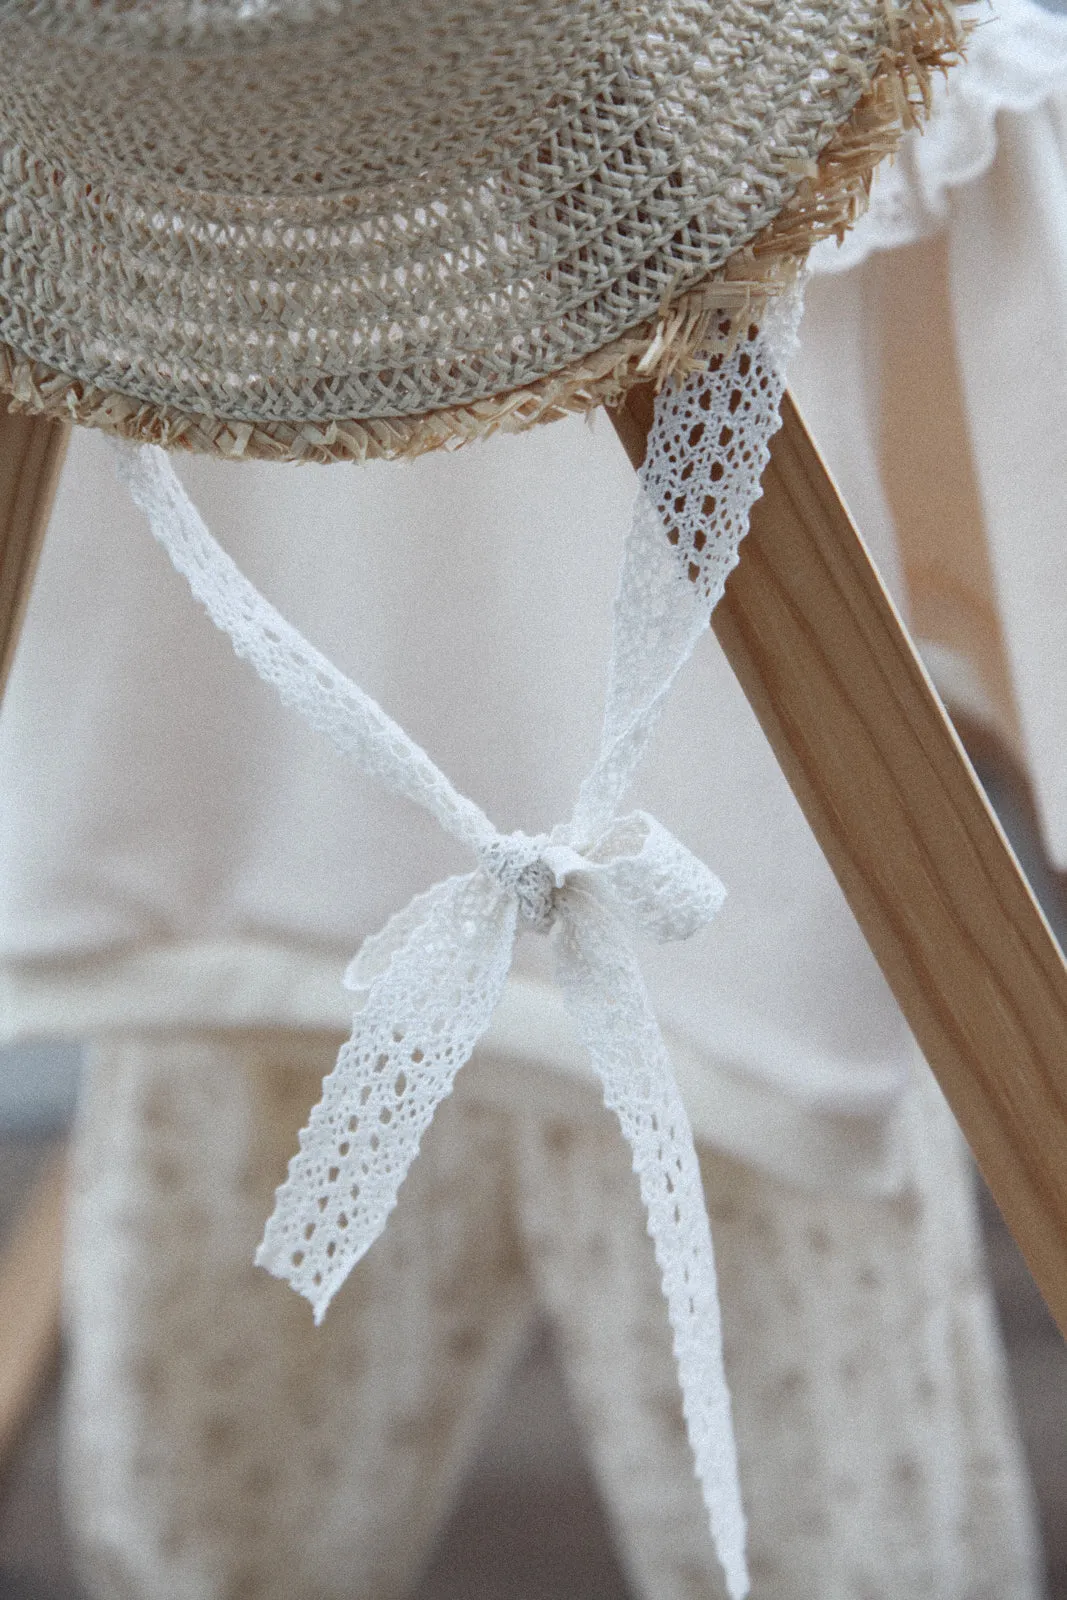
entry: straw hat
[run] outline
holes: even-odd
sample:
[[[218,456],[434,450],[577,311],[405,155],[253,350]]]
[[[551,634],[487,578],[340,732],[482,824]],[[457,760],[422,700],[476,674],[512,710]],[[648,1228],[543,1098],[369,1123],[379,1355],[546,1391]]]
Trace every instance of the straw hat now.
[[[724,329],[794,271],[816,238],[843,229],[861,203],[871,170],[925,105],[930,73],[956,51],[959,29],[946,0],[468,0],[0,0],[0,385],[19,407],[103,426],[129,436],[231,455],[324,459],[403,455],[617,399],[632,381],[679,371],[718,320]]]

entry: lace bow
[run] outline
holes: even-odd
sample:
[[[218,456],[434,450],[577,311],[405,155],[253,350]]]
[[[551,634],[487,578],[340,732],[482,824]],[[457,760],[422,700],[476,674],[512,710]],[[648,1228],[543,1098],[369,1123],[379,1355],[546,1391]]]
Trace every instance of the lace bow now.
[[[482,852],[482,864],[470,874],[450,878],[415,899],[362,947],[343,980],[356,997],[355,1027],[312,1114],[256,1259],[308,1296],[320,1321],[334,1293],[379,1234],[431,1118],[491,1020],[509,972],[516,934],[522,927],[544,934],[560,923],[556,949],[558,980],[612,1106],[627,1117],[637,1170],[658,1177],[680,1213],[669,1226],[700,1234],[704,1212],[698,1178],[689,1163],[688,1128],[633,953],[631,935],[635,929],[661,940],[685,939],[712,919],[726,894],[717,877],[652,818],[638,812],[619,820],[588,850],[574,849],[560,828],[555,838],[496,834]],[[646,1204],[662,1205],[649,1176]]]
[[[424,806],[474,853],[479,865],[420,894],[362,947],[343,979],[354,996],[354,1024],[280,1188],[256,1259],[310,1298],[318,1322],[350,1270],[381,1233],[431,1117],[489,1024],[506,982],[517,932],[531,930],[554,937],[557,978],[572,1018],[631,1148],[668,1306],[689,1437],[731,1597],[747,1593],[744,1532],[710,1234],[691,1131],[634,953],[635,932],[666,942],[687,938],[714,918],[725,893],[717,878],[653,818],[642,812],[619,816],[619,802],[644,752],[666,693],[702,633],[734,563],[778,418],[783,350],[799,316],[799,298],[787,302],[774,340],[752,327],[729,356],[661,397],[622,566],[601,750],[569,820],[544,836],[500,833],[384,711],[298,634],[242,575],[209,534],[161,449],[119,446],[120,472],[179,571],[242,656],[309,721],[393,791]]]

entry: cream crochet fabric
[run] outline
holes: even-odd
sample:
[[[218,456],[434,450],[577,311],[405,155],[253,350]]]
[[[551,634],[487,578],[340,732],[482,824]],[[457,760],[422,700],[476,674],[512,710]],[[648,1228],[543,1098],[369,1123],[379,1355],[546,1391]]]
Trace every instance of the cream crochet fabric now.
[[[723,1592],[681,1419],[666,1316],[636,1183],[614,1126],[592,1087],[475,1057],[429,1132],[388,1231],[356,1270],[321,1330],[286,1288],[249,1265],[262,1215],[337,1042],[329,1037],[203,1035],[106,1037],[93,1048],[70,1227],[70,1362],[66,1476],[68,1503],[92,1595],[115,1600],[400,1600],[424,1566],[492,1401],[536,1313],[551,1316],[571,1396],[637,1600],[706,1600]],[[723,1281],[726,1345],[749,1516],[754,1600],[1036,1600],[1029,1504],[1008,1413],[960,1140],[925,1069],[911,1093],[904,1187],[884,1200],[803,1193],[704,1149],[700,1159]]]

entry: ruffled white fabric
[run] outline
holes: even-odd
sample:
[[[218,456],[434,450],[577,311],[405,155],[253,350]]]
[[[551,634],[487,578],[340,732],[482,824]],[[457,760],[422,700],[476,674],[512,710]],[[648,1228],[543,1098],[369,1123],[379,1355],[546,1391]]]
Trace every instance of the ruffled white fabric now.
[[[712,1249],[690,1126],[631,946],[634,930],[664,941],[686,938],[716,915],[724,894],[715,876],[643,812],[619,818],[618,805],[643,755],[669,688],[704,631],[736,558],[778,418],[785,348],[796,334],[798,295],[707,372],[661,396],[624,561],[600,753],[568,822],[543,835],[501,834],[379,707],[314,649],[265,601],[212,539],[161,450],[121,451],[121,472],[172,560],[215,621],[282,698],[394,793],[419,803],[479,858],[476,869],[419,895],[361,950],[345,977],[356,998],[354,1027],[301,1140],[256,1258],[311,1299],[318,1321],[349,1271],[379,1236],[435,1110],[491,1021],[509,973],[517,931],[558,932],[555,958],[560,989],[632,1150],[670,1315],[688,1430],[730,1595],[747,1593],[744,1535]]]
[[[997,153],[996,119],[1001,112],[1026,113],[1055,92],[1067,90],[1067,16],[1054,14],[1032,0],[984,0],[973,19],[965,63],[934,85],[931,117],[922,134],[908,134],[895,161],[881,165],[874,178],[867,212],[840,242],[825,240],[811,253],[810,266],[815,272],[840,272],[855,267],[873,253],[913,243],[937,231],[947,221],[950,191],[987,173]]]

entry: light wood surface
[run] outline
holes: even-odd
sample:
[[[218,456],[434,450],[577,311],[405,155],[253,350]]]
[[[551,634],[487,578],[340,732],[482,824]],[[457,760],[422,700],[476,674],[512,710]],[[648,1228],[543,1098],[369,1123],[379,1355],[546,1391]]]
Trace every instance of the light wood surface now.
[[[69,437],[69,425],[26,415],[0,412],[0,697],[6,684]]]
[[[760,500],[713,626],[789,782],[977,1158],[979,1165],[1061,1330],[1067,1332],[1067,967],[841,500],[789,397]],[[612,418],[635,466],[644,458],[652,399],[646,389],[635,392]]]
[[[5,1462],[54,1359],[59,1337],[61,1249],[65,1188],[62,1165],[58,1159],[46,1167],[0,1258],[0,1467]],[[0,698],[6,685],[69,438],[69,425],[0,411]]]
[[[67,1194],[65,1153],[57,1152],[45,1160],[28,1199],[0,1253],[0,1468],[5,1464],[55,1359],[59,1343],[63,1232]]]

